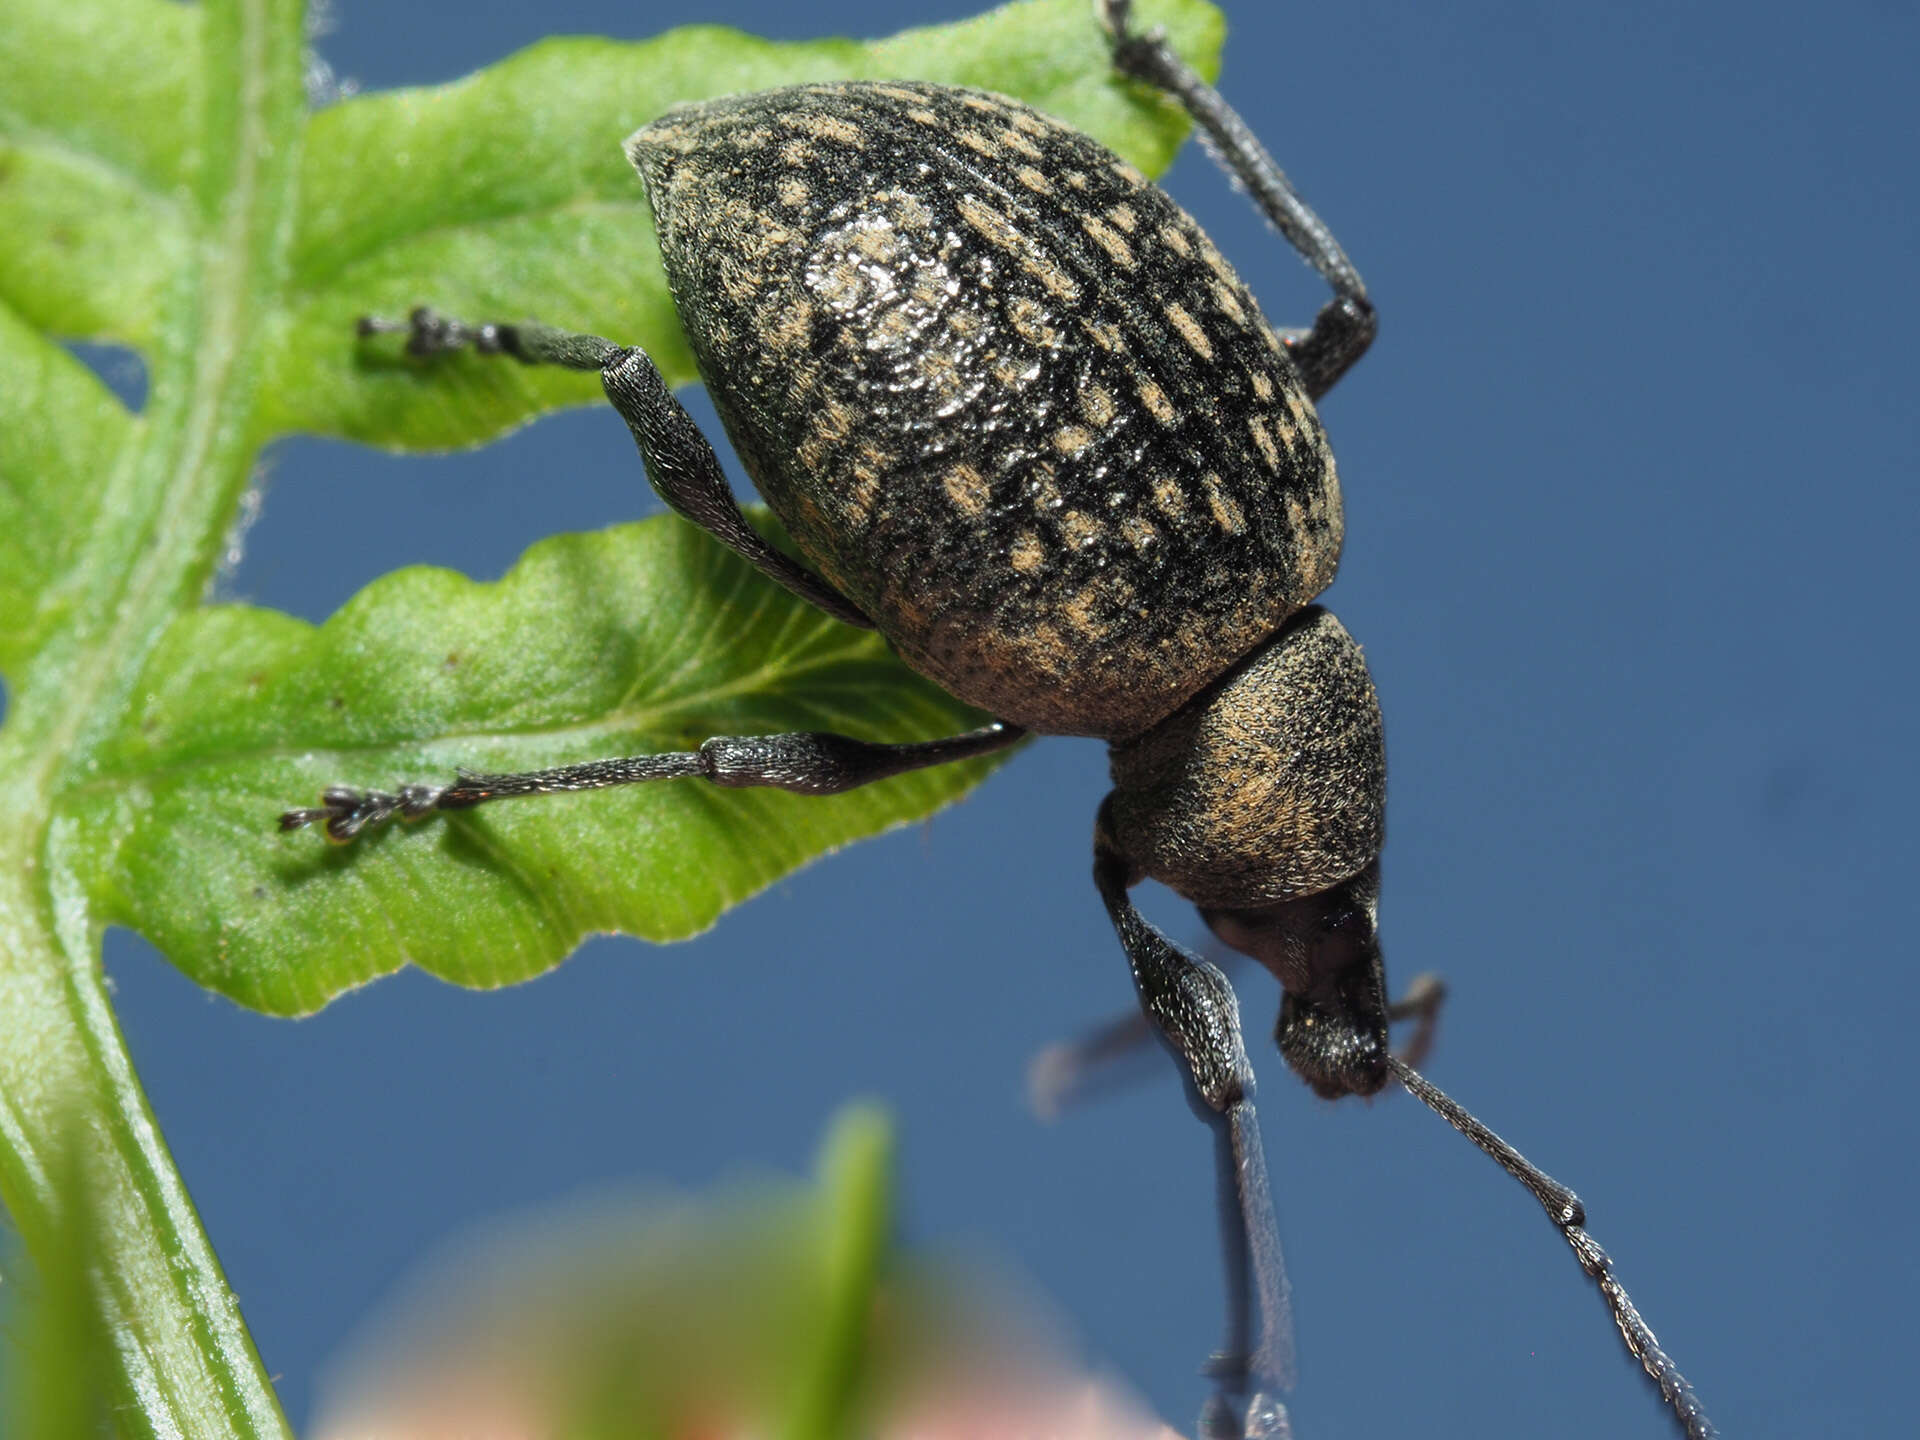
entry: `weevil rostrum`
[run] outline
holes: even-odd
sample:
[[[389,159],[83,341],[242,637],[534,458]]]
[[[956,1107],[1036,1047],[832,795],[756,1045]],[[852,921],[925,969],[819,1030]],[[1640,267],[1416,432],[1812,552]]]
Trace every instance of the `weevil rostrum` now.
[[[819,733],[711,738],[697,749],[378,792],[337,788],[281,820],[347,842],[371,825],[513,797],[676,778],[824,794],[1006,747],[1030,732],[1106,740],[1114,785],[1095,822],[1094,879],[1129,960],[1143,1013],[1177,1057],[1221,1150],[1231,1302],[1205,1435],[1287,1434],[1278,1392],[1291,1383],[1290,1320],[1236,999],[1220,969],[1171,945],[1138,915],[1127,892],[1149,876],[1193,902],[1218,940],[1267,966],[1285,994],[1276,1037],[1287,1064],[1324,1098],[1373,1094],[1397,1079],[1521,1181],[1550,1213],[1688,1437],[1714,1434],[1692,1391],[1618,1285],[1574,1198],[1432,1086],[1389,1043],[1392,1020],[1431,1012],[1438,990],[1390,1004],[1376,925],[1386,777],[1381,715],[1359,646],[1314,600],[1333,580],[1345,536],[1336,467],[1314,405],[1372,342],[1376,316],[1356,268],[1236,114],[1157,35],[1130,31],[1127,0],[1099,0],[1116,68],[1181,103],[1267,216],[1335,292],[1308,330],[1281,334],[1199,226],[1164,191],[1088,137],[1012,99],[921,83],[832,83],[730,97],[671,110],[626,142],[652,209],[674,301],[728,438],[807,563],[768,545],[737,510],[713,450],[641,350],[531,324],[469,324],[420,309],[406,322],[363,321],[364,333],[403,329],[416,356],[463,348],[598,372],[664,501],[790,590],[847,623],[878,630],[911,666],[998,720],[948,740],[885,745]]]

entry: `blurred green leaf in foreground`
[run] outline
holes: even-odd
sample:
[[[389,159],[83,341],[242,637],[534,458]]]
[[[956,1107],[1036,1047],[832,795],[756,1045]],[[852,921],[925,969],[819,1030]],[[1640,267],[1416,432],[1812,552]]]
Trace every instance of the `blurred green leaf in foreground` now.
[[[983,85],[1031,100],[1157,173],[1186,129],[1168,105],[1114,78],[1084,0],[1028,0],[969,21],[878,41],[776,45],[710,26],[643,41],[549,40],[454,85],[358,97],[315,111],[306,98],[300,0],[10,0],[0,27],[0,664],[8,703],[0,738],[0,1196],[34,1255],[59,1254],[63,1124],[71,1116],[99,1209],[95,1297],[113,1342],[107,1389],[122,1433],[211,1437],[284,1434],[283,1418],[125,1054],[98,967],[105,926],[136,928],[197,982],[257,1009],[293,1015],[410,962],[463,985],[499,985],[540,973],[598,929],[676,938],[834,845],[925,815],[982,778],[990,762],[920,773],[827,801],[678,784],[490,809],[369,837],[347,851],[272,831],[275,814],[330,783],[377,785],[688,745],[710,734],[828,727],[888,741],[951,733],[974,719],[864,636],[810,612],[674,518],[543,542],[497,585],[416,569],[376,581],[320,628],[260,607],[204,604],[262,448],[285,434],[315,434],[410,450],[478,444],[557,406],[597,400],[594,378],[459,358],[423,366],[357,344],[354,318],[429,302],[457,316],[540,319],[647,346],[674,382],[693,378],[620,139],[677,101],[836,76],[916,77]],[[1141,8],[1211,73],[1222,31],[1202,0],[1158,0]],[[146,364],[146,403],[130,410],[67,347],[75,340],[131,348]]]
[[[888,1127],[874,1110],[851,1109],[834,1125],[813,1185],[773,1179],[729,1185],[699,1196],[615,1199],[488,1228],[443,1254],[360,1340],[334,1378],[315,1440],[452,1440],[479,1434],[546,1440],[567,1436],[760,1436],[815,1440],[867,1434],[886,1440],[960,1440],[1044,1436],[1060,1440],[1174,1440],[1123,1388],[1081,1373],[1042,1312],[988,1267],[915,1258],[888,1244]]]

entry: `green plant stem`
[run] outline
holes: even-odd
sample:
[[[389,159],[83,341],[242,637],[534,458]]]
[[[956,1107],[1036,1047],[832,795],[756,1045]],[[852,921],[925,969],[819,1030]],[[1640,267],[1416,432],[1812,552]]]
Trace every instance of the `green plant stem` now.
[[[0,850],[0,1103],[0,1192],[31,1253],[45,1253],[55,1239],[62,1207],[83,1201],[60,1188],[66,1147],[76,1147],[93,1215],[94,1298],[112,1341],[110,1403],[121,1434],[146,1437],[262,1437],[291,1435],[207,1238],[155,1124],[107,1002],[92,935],[57,933],[46,897],[34,894],[33,872],[10,845]]]
[[[94,1296],[112,1343],[112,1410],[124,1435],[202,1439],[290,1435],[224,1276],[157,1128],[107,1000],[93,898],[54,879],[99,872],[72,850],[57,817],[61,792],[85,778],[94,746],[126,724],[147,658],[175,615],[200,599],[254,462],[255,321],[281,286],[304,112],[300,0],[211,0],[204,6],[204,103],[195,195],[203,244],[169,289],[164,337],[148,358],[154,382],[136,433],[104,487],[102,521],[89,532],[59,633],[17,676],[0,753],[0,1135],[0,1194],[31,1252],[45,1252],[72,1197],[58,1185],[69,1153],[88,1178],[98,1229],[92,1247]]]

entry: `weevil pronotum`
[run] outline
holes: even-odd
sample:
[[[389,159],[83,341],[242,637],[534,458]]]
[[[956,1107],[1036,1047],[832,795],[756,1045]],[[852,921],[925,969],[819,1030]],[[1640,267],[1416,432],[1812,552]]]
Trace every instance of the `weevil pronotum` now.
[[[1286,1063],[1324,1098],[1374,1094],[1396,1079],[1520,1180],[1559,1227],[1688,1437],[1714,1434],[1695,1396],[1618,1284],[1575,1199],[1426,1081],[1388,1041],[1392,1020],[1433,1012],[1438,989],[1389,1003],[1376,924],[1386,771],[1379,707],[1358,645],[1313,599],[1333,580],[1344,536],[1339,482],[1314,405],[1369,347],[1376,316],[1356,268],[1236,114],[1156,35],[1130,31],[1128,0],[1097,0],[1118,70],[1181,103],[1261,209],[1335,292],[1307,330],[1279,333],[1205,233],[1163,192],[1091,139],[1011,99],[922,83],[835,83],[738,96],[672,110],[626,142],[651,204],[674,301],[730,440],[807,563],[765,542],[737,510],[714,453],[642,350],[532,324],[466,323],[419,309],[407,322],[363,321],[365,334],[401,329],[419,357],[465,348],[599,373],[665,502],[796,594],[849,624],[877,629],[913,667],[998,720],[948,740],[884,745],[819,733],[712,738],[696,749],[378,792],[337,788],[281,820],[347,842],[371,825],[512,797],[676,778],[822,794],[1004,748],[1030,732],[1106,739],[1114,785],[1095,823],[1094,878],[1130,963],[1143,1013],[1174,1052],[1217,1137],[1228,1215],[1229,1325],[1202,1431],[1211,1437],[1284,1434],[1292,1362],[1285,1287],[1235,997],[1219,968],[1181,952],[1138,916],[1128,891],[1150,876],[1195,903],[1218,941],[1265,964],[1285,991],[1277,1038]]]

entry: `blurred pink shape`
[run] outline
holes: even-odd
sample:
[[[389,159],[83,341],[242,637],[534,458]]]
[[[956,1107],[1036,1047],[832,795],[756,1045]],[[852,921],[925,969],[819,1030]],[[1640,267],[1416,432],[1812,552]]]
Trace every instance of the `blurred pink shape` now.
[[[362,1335],[330,1383],[313,1434],[317,1440],[561,1440],[580,1433],[615,1434],[630,1413],[634,1432],[683,1440],[760,1440],[779,1433],[820,1352],[818,1272],[790,1199],[765,1191],[748,1202],[600,1207],[588,1214],[496,1229],[447,1253]],[[868,1318],[858,1433],[882,1440],[1177,1440],[1123,1385],[1086,1373],[1041,1307],[991,1264],[924,1265],[896,1259],[889,1266]]]

